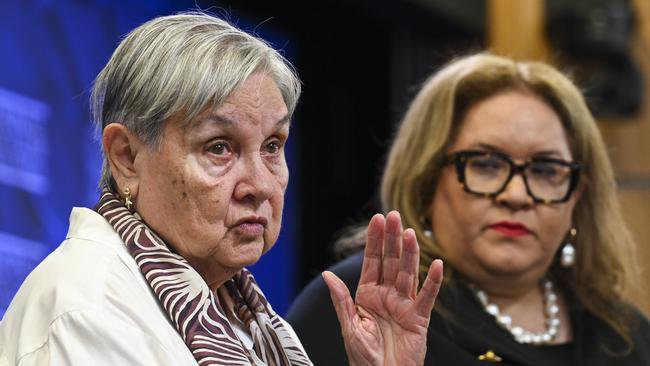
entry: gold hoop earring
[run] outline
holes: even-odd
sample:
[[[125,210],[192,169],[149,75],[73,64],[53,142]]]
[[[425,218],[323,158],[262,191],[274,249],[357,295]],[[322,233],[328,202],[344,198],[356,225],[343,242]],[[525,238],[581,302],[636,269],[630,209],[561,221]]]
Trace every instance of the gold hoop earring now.
[[[131,211],[132,205],[133,205],[131,192],[129,188],[127,187],[126,187],[123,194],[124,204],[127,209],[127,210]]]

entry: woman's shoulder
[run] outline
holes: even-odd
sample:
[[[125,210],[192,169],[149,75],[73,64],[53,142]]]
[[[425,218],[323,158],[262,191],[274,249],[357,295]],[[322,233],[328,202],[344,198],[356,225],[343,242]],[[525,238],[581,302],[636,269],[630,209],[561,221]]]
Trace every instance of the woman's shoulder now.
[[[67,238],[29,274],[16,293],[3,318],[0,332],[10,334],[14,337],[29,336],[35,343],[44,342],[48,335],[49,328],[60,318],[73,313],[94,313],[99,314],[113,311],[113,299],[121,298],[123,302],[129,299],[124,292],[136,292],[128,289],[139,286],[138,279],[139,273],[134,273],[126,258],[120,253],[120,246],[106,241],[106,237],[111,237],[111,232],[105,228],[90,232],[86,231],[81,237],[74,226],[79,224],[75,218],[80,212],[73,210],[70,228]],[[84,218],[93,215],[87,212],[81,212]]]
[[[635,336],[650,336],[650,320],[637,306],[629,302],[613,304],[611,313],[619,319],[623,320],[623,322],[630,330],[630,335]],[[615,333],[611,326],[602,319],[598,317],[590,311],[584,305],[573,303],[571,307],[572,316],[579,317],[583,327],[590,330],[600,332],[608,332]]]
[[[86,209],[74,209],[71,217],[70,228],[66,239],[28,275],[9,306],[0,325],[0,343],[11,343],[19,354],[26,354],[46,344],[52,333],[65,327],[68,336],[84,329],[92,333],[105,333],[117,327],[111,334],[149,334],[161,344],[176,344],[177,334],[170,325],[136,264],[113,229],[93,211]]]
[[[574,339],[582,350],[581,357],[590,364],[607,364],[627,365],[650,364],[650,323],[647,317],[634,305],[627,303],[618,303],[612,313],[624,322],[620,324],[625,324],[628,330],[626,338],[611,325],[591,312],[584,306],[574,304],[571,314]],[[603,359],[608,362],[603,363]]]
[[[106,222],[102,225],[103,218],[91,210],[74,208],[71,215],[70,228],[65,240],[30,273],[21,286],[10,306],[10,311],[16,301],[20,307],[26,307],[32,304],[47,304],[47,309],[55,315],[61,312],[97,307],[101,305],[101,300],[112,288],[112,283],[119,280],[121,286],[129,283],[139,276],[135,262],[129,255],[118,236]]]
[[[647,360],[650,364],[650,320],[647,315],[634,306],[631,306],[632,318],[632,322],[631,326],[632,334],[633,339],[637,345],[645,350],[648,356]]]

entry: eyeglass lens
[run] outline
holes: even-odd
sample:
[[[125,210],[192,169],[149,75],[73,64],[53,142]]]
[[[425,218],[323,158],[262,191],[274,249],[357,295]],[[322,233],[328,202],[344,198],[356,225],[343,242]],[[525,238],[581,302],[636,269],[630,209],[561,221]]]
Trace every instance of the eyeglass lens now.
[[[514,174],[511,173],[515,166],[513,162],[505,157],[492,154],[485,154],[468,157],[465,164],[465,183],[468,189],[477,193],[494,194],[502,190]],[[571,178],[571,168],[558,162],[539,160],[533,160],[528,162],[523,170],[525,181],[531,194],[536,198],[546,200],[556,200],[564,197],[569,189]]]

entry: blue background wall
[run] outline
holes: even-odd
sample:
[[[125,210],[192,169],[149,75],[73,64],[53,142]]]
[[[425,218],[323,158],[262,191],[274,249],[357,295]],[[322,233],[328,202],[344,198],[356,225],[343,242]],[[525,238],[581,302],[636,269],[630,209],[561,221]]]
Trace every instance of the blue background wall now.
[[[0,318],[4,313],[13,296],[28,273],[64,239],[67,229],[69,212],[73,206],[93,207],[98,197],[97,184],[100,170],[100,145],[94,135],[88,107],[88,98],[93,79],[107,61],[122,36],[138,25],[153,17],[197,8],[194,1],[108,1],[43,0],[39,1],[4,2],[0,14],[0,134]],[[294,297],[295,199],[295,182],[291,182],[287,193],[282,233],[279,242],[252,270],[276,310],[283,315]],[[285,47],[291,42],[267,26],[257,27],[243,19],[232,19],[242,28],[254,31],[274,44],[284,46],[286,56],[292,59]],[[290,170],[294,165],[291,143],[288,147]]]

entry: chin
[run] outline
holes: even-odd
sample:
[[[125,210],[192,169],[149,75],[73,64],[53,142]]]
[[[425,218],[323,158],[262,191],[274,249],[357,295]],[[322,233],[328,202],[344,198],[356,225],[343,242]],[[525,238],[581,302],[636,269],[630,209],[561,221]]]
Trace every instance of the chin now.
[[[528,257],[527,253],[523,253],[521,249],[516,246],[508,245],[502,246],[490,246],[486,252],[480,253],[476,253],[477,258],[485,268],[489,268],[490,271],[508,273],[519,273],[530,267],[531,262],[527,257]]]
[[[527,267],[519,266],[507,265],[502,266],[489,266],[490,272],[498,276],[520,276],[526,273],[528,269]]]
[[[528,272],[533,267],[531,262],[511,255],[501,256],[495,255],[486,261],[482,261],[484,268],[488,269],[493,274],[501,276],[519,276]]]
[[[228,265],[234,268],[240,268],[251,266],[258,262],[265,251],[263,243],[250,243],[236,248],[234,253],[232,257],[227,259]]]

